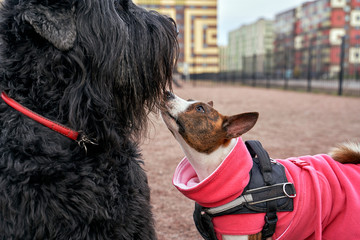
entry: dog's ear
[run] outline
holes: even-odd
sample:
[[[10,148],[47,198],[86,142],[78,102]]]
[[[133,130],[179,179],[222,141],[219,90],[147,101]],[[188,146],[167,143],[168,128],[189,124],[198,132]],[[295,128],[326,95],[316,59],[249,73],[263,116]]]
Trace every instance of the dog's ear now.
[[[37,33],[50,42],[57,48],[64,51],[71,49],[74,45],[77,36],[75,20],[74,13],[74,9],[64,9],[48,8],[44,6],[40,5],[33,5],[28,7],[24,13],[24,19],[31,24],[31,25]]]
[[[226,132],[226,138],[229,139],[238,137],[250,130],[256,123],[259,116],[259,113],[255,112],[250,112],[248,113],[244,113],[228,117],[226,117],[223,123],[223,128]]]
[[[209,105],[212,107],[213,107],[213,101],[209,101],[208,104]]]

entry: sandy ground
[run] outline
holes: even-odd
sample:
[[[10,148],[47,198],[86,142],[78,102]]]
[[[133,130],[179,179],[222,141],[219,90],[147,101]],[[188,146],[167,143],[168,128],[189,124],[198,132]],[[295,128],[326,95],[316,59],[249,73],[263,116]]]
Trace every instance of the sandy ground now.
[[[326,153],[338,143],[350,140],[360,141],[360,98],[353,98],[316,94],[301,93],[297,92],[225,85],[203,84],[195,86],[188,84],[180,88],[175,88],[174,92],[179,96],[185,99],[191,98],[203,101],[214,101],[215,108],[225,115],[230,115],[250,111],[258,111],[260,115],[257,125],[249,132],[242,136],[244,140],[254,139],[259,140],[269,153],[272,158],[287,158],[292,156],[311,155],[319,153]],[[141,146],[152,193],[153,212],[155,216],[157,233],[159,240],[170,240],[201,239],[193,223],[192,216],[194,203],[179,193],[172,185],[172,176],[177,165],[183,156],[181,149],[162,121],[159,116],[153,116],[148,138],[144,140]]]

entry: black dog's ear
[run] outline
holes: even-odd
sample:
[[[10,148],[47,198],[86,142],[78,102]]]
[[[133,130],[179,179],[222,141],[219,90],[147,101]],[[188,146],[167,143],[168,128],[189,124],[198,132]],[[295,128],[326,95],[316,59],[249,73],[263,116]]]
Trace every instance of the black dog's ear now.
[[[50,9],[46,7],[39,5],[31,6],[25,11],[24,15],[24,19],[31,24],[37,33],[50,42],[57,48],[65,51],[71,49],[74,45],[75,40],[77,35],[74,14],[74,9]]]

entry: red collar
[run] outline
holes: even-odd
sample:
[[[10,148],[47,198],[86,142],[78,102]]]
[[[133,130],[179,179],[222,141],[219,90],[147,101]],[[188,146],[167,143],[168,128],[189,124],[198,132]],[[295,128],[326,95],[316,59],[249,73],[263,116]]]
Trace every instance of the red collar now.
[[[1,97],[8,105],[32,119],[49,128],[67,137],[80,143],[83,139],[82,140],[82,136],[80,140],[78,140],[79,136],[79,132],[76,131],[62,125],[56,122],[50,120],[38,114],[23,106],[10,97],[8,97],[6,93],[2,92]]]

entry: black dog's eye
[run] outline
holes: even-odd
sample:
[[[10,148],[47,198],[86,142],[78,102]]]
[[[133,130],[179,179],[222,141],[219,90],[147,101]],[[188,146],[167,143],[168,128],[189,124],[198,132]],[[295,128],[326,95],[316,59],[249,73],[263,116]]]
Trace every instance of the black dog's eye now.
[[[129,7],[129,0],[114,0],[114,2],[115,6],[118,11],[127,11]]]
[[[196,111],[201,113],[205,113],[205,108],[204,110],[203,106],[200,105],[196,107]]]
[[[123,11],[124,10],[122,6],[120,4],[118,0],[115,0],[114,3],[115,7],[117,11]]]

